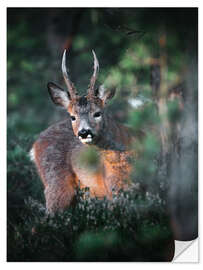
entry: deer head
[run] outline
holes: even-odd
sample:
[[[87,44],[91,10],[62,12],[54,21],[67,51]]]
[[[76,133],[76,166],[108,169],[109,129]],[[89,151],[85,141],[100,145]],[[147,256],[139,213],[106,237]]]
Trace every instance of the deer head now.
[[[62,88],[51,82],[48,83],[48,90],[52,100],[55,104],[64,107],[69,113],[71,118],[72,126],[75,136],[79,138],[82,143],[87,144],[96,144],[99,139],[104,134],[105,122],[105,106],[108,100],[112,98],[115,93],[115,89],[111,90],[106,90],[102,84],[99,88],[95,88],[95,84],[97,76],[99,69],[99,64],[96,55],[94,51],[92,51],[94,59],[94,70],[90,82],[87,93],[87,95],[79,96],[76,89],[74,85],[71,81],[68,75],[66,68],[66,49],[63,54],[62,63],[62,71],[63,75],[68,91],[64,91]]]

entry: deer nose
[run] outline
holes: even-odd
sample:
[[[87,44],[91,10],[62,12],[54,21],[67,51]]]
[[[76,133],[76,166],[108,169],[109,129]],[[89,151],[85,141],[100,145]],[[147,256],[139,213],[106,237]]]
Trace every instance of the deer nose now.
[[[84,138],[88,138],[86,137],[90,134],[91,136],[92,134],[91,130],[87,129],[83,129],[78,132],[78,136]]]

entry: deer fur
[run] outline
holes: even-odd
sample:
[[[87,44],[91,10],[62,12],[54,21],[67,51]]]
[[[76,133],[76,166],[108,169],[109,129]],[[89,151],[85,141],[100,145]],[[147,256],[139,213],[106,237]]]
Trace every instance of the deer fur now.
[[[106,90],[103,86],[95,90],[95,83],[99,66],[95,53],[93,51],[94,61],[94,71],[91,79],[87,96],[79,96],[76,91],[74,84],[69,79],[65,64],[66,56],[66,50],[63,56],[62,67],[62,71],[68,91],[65,91],[54,83],[48,83],[48,90],[52,100],[54,103],[63,107],[69,112],[66,119],[51,126],[40,134],[38,139],[33,145],[31,152],[32,159],[36,165],[37,169],[45,188],[46,207],[49,212],[55,212],[59,210],[63,210],[69,206],[73,200],[76,188],[80,185],[80,187],[88,187],[90,191],[90,195],[100,198],[106,197],[111,200],[113,190],[117,191],[128,187],[128,182],[126,181],[129,177],[131,170],[129,159],[131,155],[129,148],[132,138],[129,130],[122,125],[115,122],[110,114],[105,111],[106,103],[115,95],[115,90]],[[92,146],[98,151],[99,161],[99,165],[96,171],[80,165],[77,158],[83,151]]]

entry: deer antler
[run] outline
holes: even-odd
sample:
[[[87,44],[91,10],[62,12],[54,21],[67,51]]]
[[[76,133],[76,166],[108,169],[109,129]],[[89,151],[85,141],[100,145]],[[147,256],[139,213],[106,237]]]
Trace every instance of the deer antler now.
[[[98,70],[99,72],[99,63],[95,53],[93,49],[92,51],[94,59],[94,71],[90,81],[90,85],[88,93],[90,95],[95,95],[94,90],[94,86],[96,81]]]
[[[71,97],[72,98],[74,98],[77,94],[78,96],[78,94],[73,83],[70,81],[66,68],[66,50],[64,50],[62,61],[62,71],[64,79],[69,91],[69,93]]]

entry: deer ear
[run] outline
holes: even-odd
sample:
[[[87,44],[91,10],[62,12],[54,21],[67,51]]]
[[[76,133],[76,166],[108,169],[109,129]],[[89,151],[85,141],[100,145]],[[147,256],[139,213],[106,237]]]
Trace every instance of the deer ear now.
[[[97,91],[97,96],[103,101],[104,105],[107,101],[108,100],[112,99],[114,97],[116,90],[115,88],[108,90],[103,86],[105,85],[101,85]]]
[[[68,92],[66,92],[61,88],[55,84],[51,82],[47,83],[48,91],[53,102],[57,105],[63,106],[63,107],[67,108],[70,102],[70,96]]]

